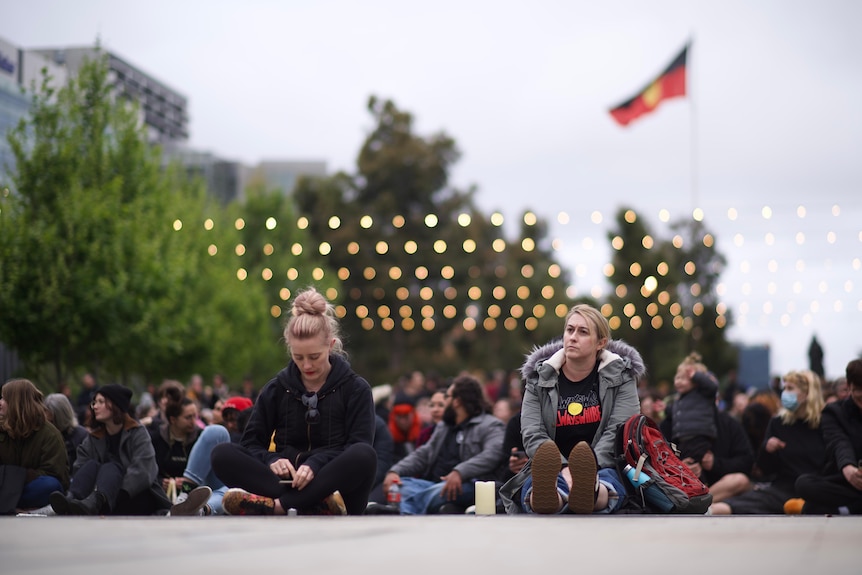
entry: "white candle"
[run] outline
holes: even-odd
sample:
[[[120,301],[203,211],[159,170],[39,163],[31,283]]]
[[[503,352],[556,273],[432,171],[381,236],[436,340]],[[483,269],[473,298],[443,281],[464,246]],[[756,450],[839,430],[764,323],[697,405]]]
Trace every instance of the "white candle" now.
[[[496,512],[495,481],[477,481],[475,484],[475,513],[478,515],[494,515]]]

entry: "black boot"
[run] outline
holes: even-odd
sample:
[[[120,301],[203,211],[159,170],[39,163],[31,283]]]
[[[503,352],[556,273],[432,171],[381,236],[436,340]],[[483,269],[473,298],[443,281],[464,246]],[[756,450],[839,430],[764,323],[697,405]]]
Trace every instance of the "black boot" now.
[[[68,500],[68,515],[99,515],[106,509],[106,499],[103,493],[95,491],[82,500],[72,499]]]
[[[49,494],[49,501],[56,514],[60,516],[69,514],[69,498],[61,492],[56,491]]]

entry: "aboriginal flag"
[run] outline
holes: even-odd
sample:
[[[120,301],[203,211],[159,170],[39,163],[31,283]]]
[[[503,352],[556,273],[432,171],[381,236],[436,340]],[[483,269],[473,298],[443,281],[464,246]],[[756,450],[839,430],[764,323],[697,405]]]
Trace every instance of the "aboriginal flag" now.
[[[664,100],[675,97],[686,96],[686,77],[687,55],[689,44],[687,44],[680,53],[662,73],[635,96],[610,110],[610,114],[620,125],[625,126],[637,118],[654,110]]]

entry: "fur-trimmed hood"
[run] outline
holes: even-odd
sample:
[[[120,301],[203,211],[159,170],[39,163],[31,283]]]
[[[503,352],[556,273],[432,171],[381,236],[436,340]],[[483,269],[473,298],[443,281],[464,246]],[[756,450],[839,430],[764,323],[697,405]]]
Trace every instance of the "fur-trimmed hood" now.
[[[640,379],[647,371],[642,358],[637,350],[630,345],[621,340],[609,340],[601,359],[602,366],[614,358],[605,356],[609,353],[615,355],[628,363],[636,379]],[[521,376],[524,381],[537,377],[539,364],[550,358],[563,348],[562,338],[558,338],[540,346],[535,346],[531,352],[527,354],[525,362],[520,369]]]

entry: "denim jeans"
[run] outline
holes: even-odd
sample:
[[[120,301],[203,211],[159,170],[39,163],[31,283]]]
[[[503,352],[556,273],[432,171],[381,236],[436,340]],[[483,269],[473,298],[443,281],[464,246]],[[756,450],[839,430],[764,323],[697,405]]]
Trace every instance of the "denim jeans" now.
[[[56,477],[48,475],[41,475],[25,485],[16,507],[23,509],[39,508],[48,505],[48,499],[50,494],[55,491],[64,491],[61,483]]]
[[[212,470],[211,453],[217,444],[230,442],[230,436],[228,431],[224,426],[215,424],[205,427],[191,450],[183,476],[199,486],[206,485],[212,489],[212,495],[207,502],[215,515],[223,514],[222,500],[227,489],[225,485]]]
[[[441,492],[445,482],[436,482],[410,477],[401,477],[401,515],[423,515],[436,513],[439,508],[446,503],[454,503],[466,508],[475,503],[475,484],[469,481],[462,484],[462,494],[452,501],[446,499]]]
[[[593,512],[597,514],[607,514],[612,513],[619,509],[625,503],[626,497],[626,490],[615,469],[609,468],[603,468],[598,471],[598,479],[608,490],[609,497],[608,506],[604,509]],[[532,492],[532,477],[528,477],[521,489],[521,507],[524,512],[533,513],[533,511],[529,504],[530,496]],[[561,472],[557,478],[557,490],[564,502],[568,500],[569,492],[569,488]],[[564,505],[558,513],[565,513],[568,507]]]

